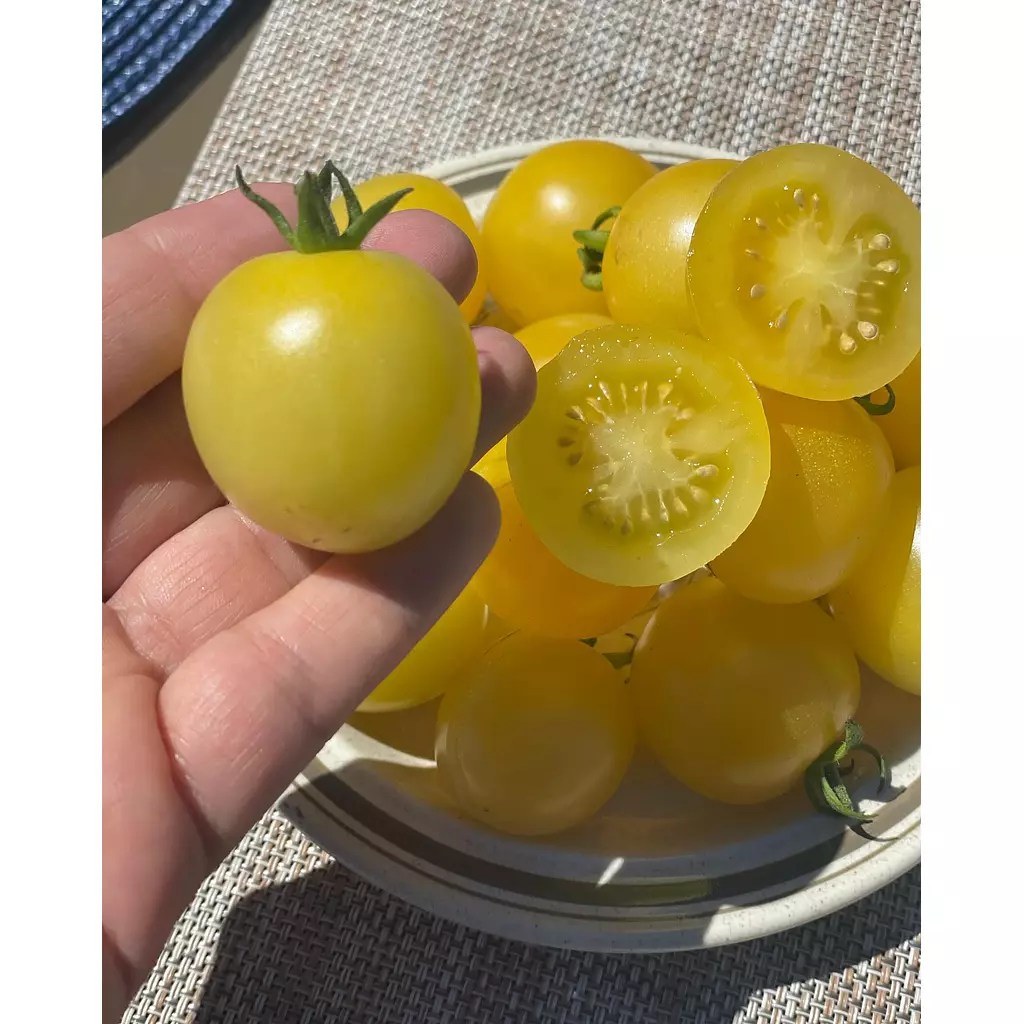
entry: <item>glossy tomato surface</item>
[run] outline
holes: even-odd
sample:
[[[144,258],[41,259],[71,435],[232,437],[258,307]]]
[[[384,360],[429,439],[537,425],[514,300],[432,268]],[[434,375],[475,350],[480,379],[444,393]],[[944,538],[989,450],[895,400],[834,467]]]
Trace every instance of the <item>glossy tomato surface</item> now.
[[[540,540],[524,516],[511,483],[497,490],[502,519],[500,533],[494,547],[474,577],[474,585],[483,599],[505,623],[542,635],[578,639],[596,637],[614,629],[633,617],[653,599],[657,587],[620,587],[598,581],[577,573],[562,563]]]
[[[690,243],[697,218],[712,190],[725,175],[738,164],[735,160],[695,160],[666,168],[639,187],[627,201],[612,223],[602,263],[603,291],[610,315],[619,322],[636,325],[670,327],[692,332],[698,329],[686,281],[686,268]]]
[[[895,403],[890,413],[877,416],[876,420],[891,448],[897,471],[921,465],[921,357],[920,352],[903,373],[891,383]],[[871,396],[874,404],[883,405],[889,396],[884,390]]]
[[[583,287],[574,231],[589,226],[598,215],[609,208],[623,203],[641,184],[653,176],[656,169],[640,155],[611,142],[596,140],[571,140],[552,144],[525,157],[503,180],[492,199],[482,222],[484,256],[491,292],[499,306],[520,326],[567,313],[607,313],[602,293]]]
[[[483,263],[480,232],[464,201],[453,188],[431,177],[413,173],[394,173],[374,177],[353,187],[364,209],[389,195],[406,188],[413,189],[397,203],[393,210],[422,209],[439,214],[452,222],[467,235],[477,255],[478,269],[473,289],[460,305],[466,323],[473,323],[481,311],[487,291],[487,283]],[[344,199],[339,197],[331,205],[339,226],[343,231],[348,222]]]
[[[920,467],[911,467],[897,473],[892,484],[890,508],[877,537],[861,567],[830,595],[829,602],[836,620],[848,635],[859,656],[878,674],[908,692],[921,694],[921,608]]]
[[[465,589],[400,664],[371,693],[358,707],[359,712],[381,712],[402,710],[433,700],[458,679],[460,673],[483,652],[487,638],[488,615],[487,609],[477,590],[471,586]]]
[[[894,473],[891,453],[875,419],[854,402],[818,402],[760,389],[771,438],[771,472],[763,500],[753,520],[740,537],[711,564],[715,575],[732,589],[750,598],[767,602],[796,603],[822,596],[838,585],[862,559],[878,530],[888,506],[888,489]]]
[[[635,744],[635,724],[625,685],[607,660],[591,648],[576,641],[542,638],[520,631],[499,642],[463,683],[444,695],[438,715],[436,753],[439,772],[461,808],[470,816],[498,830],[520,835],[542,835],[561,831],[587,820],[613,795],[629,765]]]
[[[730,591],[718,580],[707,578],[682,587],[659,606],[634,655],[630,687],[643,737],[663,765],[685,784],[705,797],[732,804],[752,804],[776,798],[799,784],[806,769],[842,734],[846,721],[854,715],[860,699],[860,678],[856,658],[841,630],[817,604],[771,605],[751,601]]]
[[[356,250],[309,255],[287,252],[261,256],[235,269],[211,291],[193,322],[184,354],[182,382],[187,419],[199,453],[214,482],[240,510],[264,527],[299,544],[329,552],[361,552],[387,546],[418,530],[441,508],[468,467],[476,438],[480,409],[480,383],[475,344],[455,302],[436,280],[408,259],[391,253]]]

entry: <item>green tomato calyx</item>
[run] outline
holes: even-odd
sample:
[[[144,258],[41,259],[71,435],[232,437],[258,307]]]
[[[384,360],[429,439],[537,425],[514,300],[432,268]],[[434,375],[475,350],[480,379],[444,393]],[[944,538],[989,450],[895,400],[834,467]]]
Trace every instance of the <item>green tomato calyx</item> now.
[[[856,831],[873,820],[872,816],[863,813],[856,807],[844,781],[844,775],[848,774],[852,767],[847,765],[848,760],[855,751],[863,751],[871,757],[879,774],[878,794],[884,792],[892,782],[890,768],[884,756],[874,747],[864,742],[864,731],[856,721],[848,720],[845,726],[843,737],[828,747],[809,767],[804,775],[805,787],[808,797],[818,810],[837,815],[851,822]]]
[[[892,412],[896,404],[896,398],[895,391],[889,383],[884,386],[888,394],[885,402],[881,403],[876,403],[872,401],[871,395],[861,396],[855,397],[854,400],[871,415],[876,416],[886,415]]]
[[[573,231],[573,238],[582,246],[576,250],[584,269],[580,278],[583,286],[593,291],[603,291],[602,272],[603,256],[611,230],[602,229],[602,225],[609,219],[619,215],[622,206],[614,206],[600,213],[589,229]]]
[[[399,190],[379,200],[364,211],[348,179],[332,161],[328,161],[317,175],[307,170],[294,188],[299,203],[295,228],[291,226],[283,214],[274,204],[254,191],[244,178],[240,167],[236,165],[235,176],[239,191],[268,215],[288,244],[297,252],[307,254],[358,249],[371,231],[412,188]],[[335,179],[345,200],[348,216],[348,225],[344,232],[340,231],[330,207]]]

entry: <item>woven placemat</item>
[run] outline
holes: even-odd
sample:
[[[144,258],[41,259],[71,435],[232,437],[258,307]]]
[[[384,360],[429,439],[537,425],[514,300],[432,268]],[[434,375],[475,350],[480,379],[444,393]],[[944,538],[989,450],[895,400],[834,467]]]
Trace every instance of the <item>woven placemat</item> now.
[[[917,0],[368,0],[276,0],[179,198],[193,201],[230,187],[236,161],[253,177],[290,179],[330,156],[357,177],[384,170],[406,169],[512,142],[564,135],[618,135],[668,138],[746,154],[782,142],[806,140],[836,144],[872,161],[920,199],[920,13]],[[490,937],[422,912],[354,877],[273,812],[265,817],[199,892],[125,1019],[137,1024],[775,1024],[920,1024],[920,875],[916,870],[851,908],[804,928],[738,947],[667,955],[622,956],[554,951]]]

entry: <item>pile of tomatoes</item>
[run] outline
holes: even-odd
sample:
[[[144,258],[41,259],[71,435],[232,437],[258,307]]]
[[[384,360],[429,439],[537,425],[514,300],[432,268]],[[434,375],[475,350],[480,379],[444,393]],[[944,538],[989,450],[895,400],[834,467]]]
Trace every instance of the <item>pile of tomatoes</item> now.
[[[362,550],[410,531],[388,508],[414,509],[421,522],[451,488],[467,442],[453,440],[480,404],[467,377],[468,323],[493,322],[513,329],[539,369],[537,399],[525,421],[473,468],[493,485],[503,514],[499,539],[471,583],[422,641],[360,707],[362,713],[405,709],[438,698],[436,753],[440,774],[463,811],[492,827],[519,835],[549,834],[585,821],[615,792],[641,739],[680,782],[711,799],[739,805],[773,799],[802,782],[821,808],[863,821],[843,782],[845,761],[859,747],[886,766],[855,725],[862,662],[895,686],[920,694],[920,213],[899,187],[869,164],[833,148],[807,144],[782,147],[739,161],[702,159],[658,171],[639,154],[606,141],[577,140],[546,146],[519,163],[498,187],[479,228],[454,190],[422,175],[391,175],[356,186],[357,199],[370,206],[406,187],[398,206],[433,209],[463,228],[477,251],[480,273],[455,325],[442,317],[437,331],[462,340],[447,349],[447,377],[432,344],[414,355],[426,378],[441,380],[416,465],[362,522],[346,523],[343,532],[366,534]],[[296,534],[294,509],[268,524],[313,547],[330,531],[308,508]],[[360,208],[337,200],[338,224],[356,221]],[[301,453],[281,451],[282,473],[295,475]],[[411,316],[434,299],[420,282]]]

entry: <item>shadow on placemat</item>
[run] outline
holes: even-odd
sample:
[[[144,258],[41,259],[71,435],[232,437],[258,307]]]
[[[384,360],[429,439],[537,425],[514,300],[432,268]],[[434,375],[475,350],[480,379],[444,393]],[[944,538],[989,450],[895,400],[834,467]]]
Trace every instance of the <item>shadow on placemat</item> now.
[[[216,958],[194,1017],[195,1024],[499,1024],[752,1024],[855,1019],[857,1012],[889,1008],[888,1022],[919,1021],[916,940],[921,928],[919,868],[844,911],[781,935],[733,947],[668,954],[618,955],[561,951],[496,938],[440,919],[387,895],[332,864],[291,882],[268,887],[240,900],[223,922]]]

